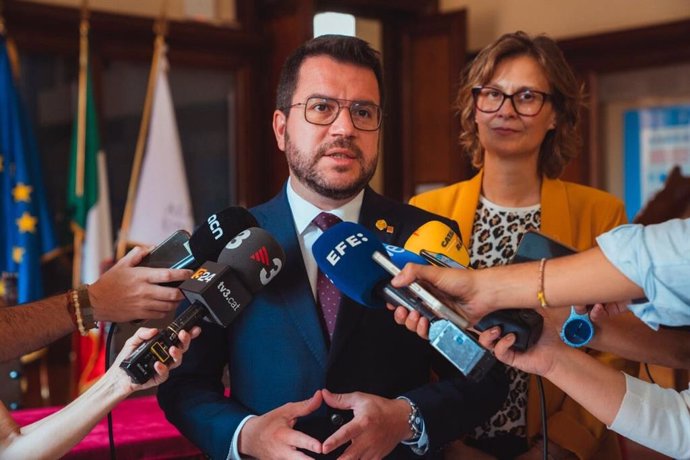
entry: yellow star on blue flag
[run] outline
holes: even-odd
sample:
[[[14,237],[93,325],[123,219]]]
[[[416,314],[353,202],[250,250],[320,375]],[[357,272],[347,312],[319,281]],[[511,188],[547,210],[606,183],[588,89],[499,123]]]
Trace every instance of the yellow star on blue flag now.
[[[20,247],[15,247],[14,246],[12,255],[13,259],[17,264],[21,264],[23,260],[25,252],[26,252],[24,248]]]
[[[31,194],[33,190],[33,187],[22,183],[18,183],[14,188],[12,192],[15,202],[23,201],[29,203],[31,200]]]
[[[32,215],[25,211],[16,221],[19,233],[25,233],[29,232],[34,234],[36,231],[38,220]]]

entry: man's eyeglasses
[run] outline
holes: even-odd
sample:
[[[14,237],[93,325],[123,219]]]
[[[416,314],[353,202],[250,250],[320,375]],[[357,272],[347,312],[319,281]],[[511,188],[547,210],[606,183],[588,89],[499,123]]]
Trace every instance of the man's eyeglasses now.
[[[506,99],[510,99],[516,113],[523,116],[536,116],[542,109],[546,101],[551,95],[544,92],[528,89],[516,92],[511,95],[507,94],[496,88],[485,86],[478,86],[471,89],[474,100],[475,108],[480,111],[486,113],[494,113],[500,110]]]
[[[317,125],[331,125],[337,118],[343,106],[348,109],[353,125],[357,129],[365,131],[375,131],[379,129],[382,121],[382,110],[380,106],[372,103],[322,97],[309,97],[304,103],[297,103],[287,107],[288,109],[300,106],[304,106],[304,117],[307,122]]]

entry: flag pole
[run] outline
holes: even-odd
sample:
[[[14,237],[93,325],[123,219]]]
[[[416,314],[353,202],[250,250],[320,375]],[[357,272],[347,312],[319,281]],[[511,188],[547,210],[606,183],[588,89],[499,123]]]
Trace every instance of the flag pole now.
[[[4,16],[4,1],[0,0],[0,36],[5,38],[7,52],[13,77],[17,82],[20,77],[20,69],[19,58],[17,50],[13,40],[10,38],[6,28]]]
[[[89,19],[88,0],[83,0],[81,12],[80,35],[79,71],[78,84],[77,129],[76,163],[75,186],[75,197],[82,197],[84,193],[85,145],[86,129],[86,100],[87,84]],[[77,223],[72,222],[72,228],[74,235],[74,250],[72,284],[74,288],[78,287],[81,282],[82,253],[84,237],[84,229],[80,227]]]
[[[154,24],[155,39],[152,63],[148,82],[139,134],[137,141],[128,191],[122,222],[119,234],[116,255],[116,259],[120,259],[125,255],[129,231],[131,224],[134,202],[137,192],[144,152],[149,130],[153,100],[160,62],[160,58],[165,46],[165,36],[167,32],[167,22],[165,12],[168,0],[164,0],[161,14]]]

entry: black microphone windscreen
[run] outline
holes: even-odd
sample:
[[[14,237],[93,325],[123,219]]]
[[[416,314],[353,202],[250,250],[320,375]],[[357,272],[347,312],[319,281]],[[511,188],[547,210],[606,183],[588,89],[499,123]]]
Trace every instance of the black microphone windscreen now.
[[[189,247],[192,255],[199,263],[210,260],[215,261],[223,248],[232,238],[240,232],[250,227],[257,227],[258,223],[252,214],[246,208],[234,206],[225,209],[208,217],[206,221],[195,229],[189,240]]]
[[[234,319],[252,300],[252,294],[237,277],[234,271],[226,265],[219,263],[207,261],[189,278],[180,285],[180,289],[190,303],[198,302],[203,305],[207,312],[207,317],[217,324],[225,327],[231,323]]]
[[[217,261],[230,267],[250,292],[256,293],[272,280],[282,268],[285,262],[285,253],[280,245],[270,233],[258,227],[252,227],[238,233],[221,251]]]

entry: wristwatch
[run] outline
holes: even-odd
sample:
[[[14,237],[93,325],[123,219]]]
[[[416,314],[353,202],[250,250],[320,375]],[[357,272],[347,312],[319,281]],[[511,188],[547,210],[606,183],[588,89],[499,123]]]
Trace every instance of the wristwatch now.
[[[560,335],[563,342],[572,347],[578,348],[587,345],[593,337],[594,333],[594,326],[589,317],[589,313],[579,314],[576,311],[574,306],[571,306],[571,311],[569,316],[564,323],[561,330]]]
[[[423,432],[423,421],[418,409],[417,405],[413,402],[407,398],[407,401],[410,405],[411,411],[408,417],[408,422],[410,430],[413,434],[411,438],[405,441],[407,443],[417,443],[421,437]]]
[[[405,400],[410,406],[411,411],[408,417],[408,422],[409,428],[412,433],[412,437],[401,442],[401,444],[408,446],[414,454],[421,456],[427,453],[429,447],[427,434],[425,434],[424,421],[422,416],[416,404],[408,398],[404,396],[399,396],[397,399]]]

